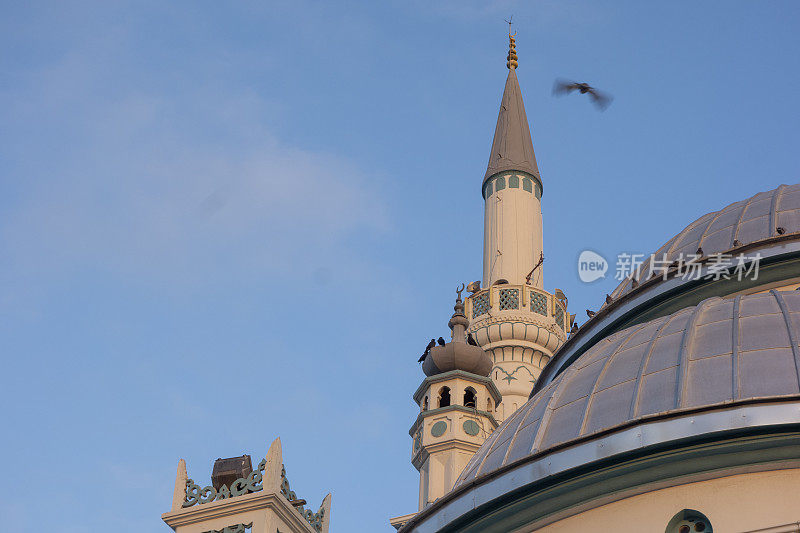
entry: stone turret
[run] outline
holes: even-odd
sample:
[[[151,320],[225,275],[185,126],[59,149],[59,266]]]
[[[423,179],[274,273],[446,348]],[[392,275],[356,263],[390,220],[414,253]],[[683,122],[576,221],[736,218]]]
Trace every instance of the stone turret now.
[[[502,397],[488,376],[492,365],[490,356],[476,344],[468,344],[466,331],[470,323],[464,312],[464,304],[459,290],[453,313],[448,323],[452,331],[452,340],[443,346],[434,346],[423,361],[423,370],[426,377],[413,396],[421,411],[409,432],[412,438],[412,463],[420,472],[419,510],[421,510],[450,490],[468,461],[498,424],[494,414]]]

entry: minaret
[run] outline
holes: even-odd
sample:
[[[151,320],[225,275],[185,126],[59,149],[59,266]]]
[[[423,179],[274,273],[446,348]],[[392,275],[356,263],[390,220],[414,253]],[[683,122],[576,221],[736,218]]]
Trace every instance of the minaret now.
[[[464,306],[459,290],[453,313],[448,324],[452,331],[452,341],[442,346],[434,346],[426,355],[422,367],[426,377],[413,396],[421,411],[409,432],[413,439],[412,462],[420,473],[419,511],[450,490],[466,464],[499,423],[493,415],[502,397],[488,375],[492,365],[489,355],[478,346],[467,342],[466,332],[469,322],[464,312]]]
[[[539,373],[555,351],[566,339],[570,326],[570,317],[566,310],[566,298],[557,298],[543,289],[543,270],[544,264],[541,209],[542,183],[534,152],[530,130],[516,73],[518,65],[515,37],[509,34],[508,72],[486,173],[483,180],[482,192],[485,203],[483,268],[482,290],[474,283],[469,286],[474,291],[466,301],[467,315],[471,322],[469,330],[484,349],[491,354],[493,361],[491,376],[503,396],[503,411],[497,415],[503,420],[525,402]]]

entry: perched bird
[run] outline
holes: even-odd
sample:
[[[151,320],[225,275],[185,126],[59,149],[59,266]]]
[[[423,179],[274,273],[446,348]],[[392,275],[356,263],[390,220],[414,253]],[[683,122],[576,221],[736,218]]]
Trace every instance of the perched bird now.
[[[733,243],[734,248],[735,247],[738,247],[742,245],[742,243],[737,239],[735,239]]]
[[[437,340],[439,346],[444,346],[446,344],[444,339],[442,338],[444,337],[439,337]]]
[[[475,346],[478,346],[478,344],[471,333],[468,333],[467,338],[467,344]]]
[[[637,288],[639,284],[638,280],[635,277],[631,279],[631,288]]]
[[[696,250],[696,255],[703,257],[704,253],[701,247],[698,247],[697,252]]]
[[[584,82],[577,82],[560,79],[556,79],[553,89],[553,94],[559,96],[567,94],[577,90],[582,94],[589,94],[592,101],[599,109],[604,110],[610,104],[613,99],[610,95],[600,91]]]
[[[574,323],[570,331],[570,334],[573,334],[577,332],[579,328],[577,323]]]
[[[613,302],[613,298],[609,295],[607,294],[605,298],[605,303],[608,304],[612,303]]]
[[[782,235],[786,233],[786,229],[782,227],[778,227],[777,226],[776,231],[779,235]]]
[[[591,318],[595,316],[596,314],[596,313],[592,311],[587,309],[586,312],[588,317]]]
[[[426,347],[425,351],[422,355],[418,360],[419,363],[423,362],[426,357],[429,353],[430,351],[435,345],[436,344],[434,339],[431,339],[431,340]]]

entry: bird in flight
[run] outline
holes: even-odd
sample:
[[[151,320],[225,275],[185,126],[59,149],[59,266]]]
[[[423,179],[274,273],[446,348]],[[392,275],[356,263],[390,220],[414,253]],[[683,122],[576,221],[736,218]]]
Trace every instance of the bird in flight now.
[[[583,94],[589,94],[592,101],[599,109],[603,110],[610,104],[613,99],[611,96],[595,88],[584,82],[576,82],[568,80],[558,79],[554,82],[553,94],[559,96],[571,93],[576,90]]]

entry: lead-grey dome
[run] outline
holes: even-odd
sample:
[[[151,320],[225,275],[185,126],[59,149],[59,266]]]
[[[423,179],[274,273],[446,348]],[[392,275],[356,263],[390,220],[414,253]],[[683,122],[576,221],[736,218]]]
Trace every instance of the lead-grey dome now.
[[[684,258],[689,254],[694,254],[701,248],[704,256],[727,252],[780,236],[779,227],[787,235],[800,232],[800,184],[793,185],[781,185],[776,189],[759,193],[747,199],[731,204],[719,211],[715,211],[702,216],[681,231],[655,252],[654,256],[660,261],[665,254],[667,262],[676,261],[682,253]],[[632,290],[632,279],[625,279],[614,291],[611,296],[616,299]],[[647,258],[642,267],[639,280],[647,280],[652,276],[651,259]]]
[[[454,308],[454,313],[447,324],[453,332],[453,340],[442,346],[434,346],[427,351],[422,366],[423,371],[428,377],[455,370],[459,370],[486,377],[491,373],[492,361],[489,355],[478,344],[468,344],[465,332],[470,322],[464,314],[464,305],[459,291]]]
[[[800,291],[774,291],[726,299],[716,297],[705,300],[698,305],[619,331],[593,346],[501,425],[490,437],[467,465],[456,483],[457,487],[509,464],[533,456],[545,456],[552,450],[656,418],[673,418],[730,405],[759,400],[798,397],[800,390]]]

